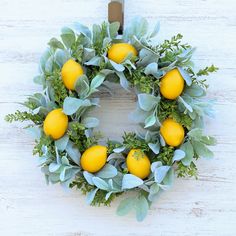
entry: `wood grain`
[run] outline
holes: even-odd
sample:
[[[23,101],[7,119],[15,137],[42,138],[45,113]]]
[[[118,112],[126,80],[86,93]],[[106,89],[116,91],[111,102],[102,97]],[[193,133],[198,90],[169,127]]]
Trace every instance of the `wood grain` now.
[[[24,100],[24,96],[40,89],[32,83],[32,78],[37,72],[37,62],[50,37],[59,35],[61,26],[71,24],[76,21],[90,25],[94,22],[100,22],[107,19],[107,8],[108,0],[49,0],[40,0],[36,1],[24,0],[0,0],[0,111],[0,181],[0,235],[23,235],[90,236],[137,235],[148,236],[152,235],[167,236],[236,236],[236,227],[235,223],[236,215],[236,127],[235,123],[236,109],[236,49],[235,45],[236,31],[236,2],[232,0],[219,1],[215,0],[180,0],[158,1],[129,0],[125,2],[125,21],[126,25],[135,15],[146,16],[152,25],[157,19],[161,21],[161,30],[157,40],[160,41],[180,32],[185,35],[184,39],[198,48],[195,57],[196,67],[214,63],[221,68],[209,81],[210,86],[209,97],[217,99],[216,106],[216,119],[206,121],[206,131],[218,139],[218,145],[211,149],[215,152],[215,159],[210,161],[202,160],[198,161],[199,175],[199,180],[185,179],[177,179],[173,188],[161,196],[159,200],[152,206],[148,216],[144,222],[137,223],[132,214],[123,218],[115,216],[115,210],[120,199],[116,200],[111,207],[102,207],[98,208],[87,206],[82,195],[76,191],[66,192],[59,186],[46,186],[43,176],[37,166],[37,158],[32,157],[31,151],[33,146],[33,141],[21,128],[22,124],[7,124],[3,119],[6,114],[20,108],[17,102]],[[102,108],[94,112],[102,121],[101,129],[108,137],[119,138],[123,132],[135,129],[128,119],[128,114],[135,105],[135,99],[134,95],[115,89],[114,97],[102,96]]]

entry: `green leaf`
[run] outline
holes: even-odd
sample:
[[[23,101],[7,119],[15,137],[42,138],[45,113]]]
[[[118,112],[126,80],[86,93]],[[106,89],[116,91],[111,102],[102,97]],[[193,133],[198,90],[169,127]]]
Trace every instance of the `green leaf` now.
[[[156,167],[154,174],[155,181],[158,183],[161,183],[165,177],[170,168],[170,166],[161,166],[157,168]]]
[[[160,150],[160,147],[159,143],[148,143],[148,145],[152,151],[156,154],[158,154]]]
[[[149,195],[148,194],[148,199],[149,201],[153,201],[155,197],[158,193],[160,188],[158,184],[157,183],[153,183],[150,188]]]
[[[58,40],[56,38],[53,38],[49,41],[48,45],[53,48],[55,49],[60,48],[60,49],[64,49],[64,45]]]
[[[36,84],[43,85],[45,83],[45,79],[43,75],[37,75],[39,76],[35,76],[33,79],[34,83]]]
[[[142,93],[143,94],[138,94],[138,102],[141,109],[145,111],[151,111],[156,106],[157,106],[160,100],[160,97],[156,97],[150,94]]]
[[[50,163],[49,167],[49,171],[52,173],[57,171],[57,169],[58,171],[61,166],[60,164],[53,162],[51,163]]]
[[[83,119],[81,123],[87,128],[94,128],[98,126],[99,124],[99,120],[97,118],[93,117],[87,117]]]
[[[113,22],[109,24],[109,34],[111,39],[112,37],[112,39],[116,37],[117,36],[120,25],[120,23],[118,22]]]
[[[95,57],[95,50],[91,48],[84,48],[83,55],[83,60],[84,62],[88,62],[90,60]]]
[[[71,97],[66,97],[63,104],[63,112],[67,115],[71,115],[75,113],[80,107],[86,107],[91,106],[91,104],[89,100],[90,99],[86,99],[84,100]]]
[[[111,60],[109,60],[111,65],[112,65],[112,66],[116,71],[121,72],[125,70],[125,67],[121,64],[119,64]]]
[[[157,22],[151,34],[150,33],[150,38],[151,38],[155,37],[158,33],[160,29],[160,22]]]
[[[73,142],[69,141],[67,145],[66,150],[67,154],[68,154],[72,161],[78,165],[80,165],[80,159],[81,155],[79,150]]]
[[[94,57],[88,61],[84,63],[85,65],[92,66],[99,66],[101,62],[101,57],[100,56],[96,56]]]
[[[185,153],[185,157],[180,161],[184,164],[182,165],[189,166],[193,159],[194,153],[192,145],[189,141],[181,145],[180,149],[184,151]]]
[[[206,158],[213,158],[214,155],[212,151],[207,148],[206,145],[200,142],[196,141],[192,141],[193,148],[194,150],[197,154],[199,156]]]
[[[154,76],[155,78],[159,78],[160,76],[160,74],[158,72],[158,64],[155,62],[151,62],[153,63],[148,64],[145,69],[144,72],[146,75],[150,75],[150,74]]]
[[[122,183],[122,189],[131,189],[139,186],[143,184],[143,180],[138,177],[131,174],[126,174],[123,176]]]
[[[147,199],[142,195],[143,196],[138,197],[135,202],[136,218],[138,222],[143,221],[145,217],[146,217],[148,212],[149,206]]]
[[[64,135],[63,137],[55,141],[55,145],[59,151],[64,151],[67,145],[69,140],[69,136],[68,135]]]
[[[93,180],[94,175],[86,171],[85,172],[84,170],[83,175],[86,180],[90,185],[94,185]]]
[[[101,73],[99,73],[92,79],[90,87],[93,89],[95,89],[99,87],[104,81],[105,79],[105,75]]]
[[[178,68],[178,69],[183,78],[188,86],[190,86],[192,83],[192,78],[190,76],[183,68],[179,67]]]
[[[186,154],[185,153],[183,150],[177,149],[174,151],[174,157],[173,155],[172,163],[176,162],[174,161],[179,161],[184,158]]]
[[[190,112],[193,112],[193,107],[192,109],[191,105],[189,105],[180,95],[178,98],[178,101],[182,103],[186,109]]]
[[[121,201],[118,207],[116,213],[118,214],[116,215],[123,216],[129,213],[134,207],[134,199],[132,197],[128,197],[130,198],[127,198]]]
[[[116,176],[117,174],[117,170],[114,166],[110,164],[106,164],[96,175],[97,177],[104,178],[112,178]]]
[[[55,61],[61,68],[70,58],[70,57],[69,53],[64,50],[58,49],[57,49],[54,56]]]
[[[116,73],[120,79],[120,83],[121,87],[125,89],[125,90],[129,90],[129,83],[123,72],[116,72]]]
[[[143,128],[147,128],[154,125],[155,124],[157,120],[155,115],[153,114],[149,116],[145,119],[145,127]]]
[[[92,38],[92,36],[91,32],[88,27],[81,24],[77,22],[74,24],[74,26],[75,28],[78,33],[81,33],[85,36],[90,39]]]
[[[40,128],[36,126],[32,127],[32,126],[25,128],[35,140],[39,140],[41,138],[41,134],[42,132]]]
[[[166,187],[166,189],[167,189],[172,186],[175,178],[174,171],[173,167],[172,169],[171,167],[170,169],[167,173],[163,181],[163,182]]]
[[[89,192],[88,193],[86,198],[86,202],[89,206],[91,204],[94,199],[95,196],[98,190],[98,188],[94,189]]]
[[[89,86],[89,82],[87,76],[85,75],[83,75],[79,77],[79,80],[78,78],[75,85],[75,89],[78,94],[82,99],[88,96],[90,88]]]
[[[95,186],[100,189],[108,191],[109,189],[109,187],[107,183],[102,179],[98,177],[93,177],[92,179]]]

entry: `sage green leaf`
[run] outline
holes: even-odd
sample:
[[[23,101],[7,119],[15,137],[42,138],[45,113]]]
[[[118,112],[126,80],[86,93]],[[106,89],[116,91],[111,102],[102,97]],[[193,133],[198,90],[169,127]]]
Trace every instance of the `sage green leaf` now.
[[[52,54],[50,49],[49,48],[46,50],[45,51],[40,58],[40,68],[39,68],[41,72],[45,72],[45,65],[47,61],[51,55]]]
[[[83,61],[85,61],[86,62],[90,60],[94,57],[95,57],[95,50],[91,48],[84,48],[83,55]]]
[[[150,188],[149,195],[148,194],[148,199],[149,201],[153,201],[155,197],[159,191],[159,189],[160,189],[158,184],[157,183],[153,183]]]
[[[123,72],[116,72],[116,73],[120,79],[120,83],[121,87],[122,87],[126,90],[129,90],[129,83]]]
[[[120,25],[120,23],[118,22],[113,22],[109,24],[109,35],[111,39],[112,37],[112,39],[116,37],[117,36]]]
[[[189,141],[181,145],[180,149],[184,151],[185,152],[185,156],[181,161],[185,166],[189,166],[190,165],[192,161],[194,156],[194,153],[192,145]]]
[[[123,146],[113,149],[113,152],[117,153],[121,153],[125,150],[125,146]]]
[[[30,127],[25,128],[29,133],[35,140],[39,140],[41,136],[42,132],[42,131],[39,127],[35,126],[34,127],[30,126]]]
[[[192,109],[191,105],[189,105],[180,95],[178,98],[179,103],[180,101],[188,111],[193,112],[193,107]]]
[[[127,198],[121,201],[118,207],[116,213],[118,214],[116,215],[123,216],[129,213],[134,207],[134,199],[132,197],[128,197],[130,198]]]
[[[160,22],[157,22],[151,34],[150,33],[150,38],[151,38],[155,37],[158,33],[160,29]]]
[[[116,176],[117,174],[117,170],[114,166],[110,164],[106,164],[99,172],[97,172],[96,176],[98,177],[107,179],[108,178],[112,178]]]
[[[185,90],[185,93],[191,96],[192,97],[198,97],[205,96],[206,93],[204,89],[200,86],[194,83],[189,87],[188,86]]]
[[[89,100],[87,99],[84,100],[71,97],[66,97],[63,104],[63,112],[67,115],[71,115],[75,113],[80,107],[86,107],[91,106],[91,104]]]
[[[113,193],[113,191],[111,191],[106,194],[105,199],[107,201]]]
[[[175,177],[174,173],[174,169],[172,168],[170,168],[165,177],[163,181],[164,185],[166,185],[167,189],[169,185],[170,188],[173,184]]]
[[[67,145],[69,140],[69,136],[68,135],[64,135],[63,137],[55,141],[55,145],[59,151],[64,151]]]
[[[85,172],[84,170],[83,175],[86,180],[90,185],[94,185],[93,180],[94,175],[86,171]]]
[[[35,76],[33,79],[34,83],[36,84],[43,85],[45,83],[45,79],[43,75],[37,75],[39,76]]]
[[[79,150],[75,144],[73,142],[69,141],[67,145],[66,150],[67,154],[68,154],[72,161],[78,165],[80,165],[80,159],[81,155]]]
[[[143,184],[143,180],[138,177],[131,174],[126,174],[123,176],[122,183],[122,189],[131,189],[139,186]]]
[[[107,183],[102,179],[98,177],[93,177],[92,179],[95,186],[100,189],[108,191],[109,189],[109,187]]]
[[[155,115],[153,114],[149,116],[145,119],[145,127],[143,128],[147,128],[154,125],[155,124],[157,120]]]
[[[193,146],[194,151],[198,154],[196,155],[198,155],[205,158],[213,158],[214,155],[212,151],[207,148],[206,145],[200,142],[196,141],[193,141],[191,142]]]
[[[59,168],[62,166],[60,164],[53,162],[51,164],[50,162],[49,169],[48,170],[53,173],[54,171],[55,173],[58,169],[59,171]]]
[[[199,128],[195,128],[191,130],[187,133],[188,136],[194,139],[199,140],[200,140],[203,135],[202,132],[203,134],[203,130]]]
[[[184,68],[178,67],[178,69],[183,78],[188,86],[190,86],[192,83],[192,79],[188,73],[186,73],[188,72],[183,69]]]
[[[56,38],[53,38],[49,41],[48,45],[53,48],[55,49],[60,48],[60,49],[64,49],[64,45],[58,40]]]
[[[57,63],[61,68],[70,58],[70,57],[69,53],[64,50],[58,49],[57,49],[54,56],[56,64]]]
[[[159,143],[148,143],[148,145],[152,151],[156,154],[158,154],[160,150],[160,147]]]
[[[216,145],[217,144],[217,140],[213,137],[209,136],[202,136],[201,138],[201,142],[207,145],[212,146]]]
[[[162,166],[162,162],[158,161],[154,162],[151,164],[151,171],[154,172],[158,167]]]
[[[173,159],[172,157],[172,163],[176,162],[174,161],[179,161],[184,158],[186,154],[185,153],[183,150],[177,149],[174,151]]]
[[[89,88],[89,83],[88,79],[86,75],[83,75],[79,77],[79,80],[78,78],[75,85],[75,89],[78,94],[80,97],[82,99],[88,96],[89,91],[90,87]]]
[[[109,60],[111,65],[112,65],[112,66],[116,71],[121,72],[125,70],[125,67],[121,64],[119,64],[111,60]]]
[[[99,66],[101,62],[101,57],[100,56],[96,56],[94,57],[88,61],[84,63],[85,65],[94,66]]]
[[[138,197],[135,202],[136,218],[138,222],[143,221],[145,217],[146,217],[148,212],[149,206],[147,199],[142,195],[143,196]]]
[[[104,81],[105,79],[105,75],[101,73],[98,74],[92,79],[90,87],[93,89],[95,89],[99,87]]]
[[[74,24],[74,27],[78,33],[81,33],[85,36],[90,39],[92,38],[92,36],[91,32],[88,27],[81,24],[77,22]]]
[[[63,156],[61,159],[62,164],[65,165],[69,166],[70,165],[69,161],[66,156]]]
[[[160,76],[160,74],[158,72],[158,64],[155,62],[151,62],[153,63],[148,64],[145,69],[144,72],[146,75],[150,75],[150,74],[154,76],[155,78],[159,78]]]
[[[45,70],[47,73],[51,73],[53,70],[53,66],[54,60],[53,56],[50,56],[46,62],[45,65]]]
[[[150,94],[142,93],[143,94],[138,94],[138,102],[141,109],[145,111],[151,111],[156,106],[157,106],[160,100],[160,97],[156,97]]]
[[[60,173],[60,178],[59,176],[60,180],[60,181],[64,181],[65,179],[65,175],[66,169],[67,168],[63,167]]]
[[[86,202],[89,206],[93,201],[95,196],[98,190],[98,188],[92,190],[87,194],[86,198]]]
[[[86,128],[94,128],[98,126],[99,124],[99,120],[97,118],[93,117],[88,117],[84,118],[81,122]]]
[[[170,168],[170,166],[161,166],[157,168],[156,167],[154,174],[154,178],[157,183],[161,183],[165,177]]]

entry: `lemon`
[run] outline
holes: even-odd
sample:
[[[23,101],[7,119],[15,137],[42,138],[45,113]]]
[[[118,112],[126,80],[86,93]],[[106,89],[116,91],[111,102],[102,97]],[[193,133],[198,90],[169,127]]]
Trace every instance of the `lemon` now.
[[[180,145],[183,141],[185,133],[184,134],[184,129],[181,124],[178,123],[172,119],[168,118],[162,123],[160,130],[160,132],[166,143],[171,146],[175,147]]]
[[[151,166],[149,158],[145,155],[143,151],[139,149],[131,149],[126,159],[126,163],[129,173],[130,173],[142,179],[144,179],[149,176],[150,172],[150,166]]]
[[[118,44],[113,44],[109,50],[108,51],[108,58],[115,62],[119,64],[124,61],[124,60],[130,53],[134,56],[137,56],[137,51],[131,44],[125,43],[116,43]]]
[[[184,80],[180,73],[178,69],[173,69],[165,74],[161,80],[160,87],[160,91],[163,97],[167,98],[172,100],[177,98],[182,92],[184,88]]]
[[[83,69],[81,65],[75,61],[71,59],[69,59],[63,66],[61,70],[61,74],[63,82],[66,88],[70,90],[74,90],[75,88],[75,83],[80,76],[83,75]]]
[[[106,162],[107,158],[107,148],[106,146],[96,145],[89,148],[82,154],[80,162],[81,163],[81,167],[85,170],[92,173],[99,171],[101,169],[102,169]]]
[[[61,108],[59,109],[54,109],[53,111],[49,112],[44,121],[43,128],[45,134],[50,136],[54,139],[58,139],[62,137],[65,133],[67,129],[68,125],[68,116],[63,113]]]

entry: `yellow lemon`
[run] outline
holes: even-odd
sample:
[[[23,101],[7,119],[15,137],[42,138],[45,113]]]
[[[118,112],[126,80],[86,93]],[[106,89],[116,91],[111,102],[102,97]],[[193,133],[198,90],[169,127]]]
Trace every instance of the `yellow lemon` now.
[[[130,173],[142,179],[144,179],[149,176],[150,172],[150,166],[151,166],[149,158],[145,155],[143,151],[139,149],[131,149],[126,159],[126,163],[129,173]]]
[[[119,64],[123,62],[126,57],[131,53],[134,55],[132,56],[137,56],[137,51],[131,44],[125,43],[117,43],[112,45],[108,52],[108,58],[115,62]]]
[[[83,69],[81,65],[75,61],[71,59],[69,59],[63,66],[61,70],[61,74],[63,82],[66,88],[70,90],[74,90],[75,88],[75,83],[78,78],[82,75],[83,75]]]
[[[179,146],[182,142],[184,138],[185,133],[184,132],[184,128],[178,123],[172,119],[168,118],[162,123],[160,130],[160,132],[162,136],[167,144],[174,147]]]
[[[62,137],[65,133],[67,129],[68,125],[68,116],[63,113],[61,108],[59,109],[54,109],[53,111],[49,112],[44,121],[43,127],[44,131],[45,134],[50,136],[54,139],[58,139]]]
[[[83,169],[89,172],[93,173],[98,171],[101,169],[102,169],[106,162],[107,158],[107,147],[105,146],[97,145],[89,148],[83,153],[80,160],[81,166]]]
[[[184,80],[178,69],[173,69],[165,74],[163,78],[161,80],[160,87],[160,91],[163,96],[164,97],[172,100],[177,98],[182,92],[184,88]]]

